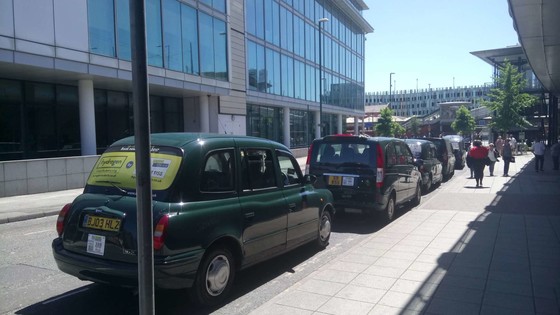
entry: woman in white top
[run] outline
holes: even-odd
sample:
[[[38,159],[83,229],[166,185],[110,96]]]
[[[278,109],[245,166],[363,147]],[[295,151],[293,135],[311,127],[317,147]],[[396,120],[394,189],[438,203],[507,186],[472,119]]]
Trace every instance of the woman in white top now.
[[[494,168],[496,162],[499,161],[498,158],[500,156],[498,152],[494,146],[494,144],[490,143],[489,146],[488,154],[488,158],[490,159],[489,169],[490,175],[488,176],[493,176]]]

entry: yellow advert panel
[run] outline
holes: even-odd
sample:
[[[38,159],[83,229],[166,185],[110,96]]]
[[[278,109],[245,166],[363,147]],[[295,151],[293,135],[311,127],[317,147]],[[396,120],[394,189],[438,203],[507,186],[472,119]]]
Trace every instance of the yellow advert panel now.
[[[116,185],[121,188],[136,189],[136,176],[135,151],[117,152],[105,152],[100,158],[94,167],[88,179],[87,184],[91,185],[110,186]],[[182,157],[175,155],[164,153],[151,153],[151,168],[152,190],[164,190],[170,187],[176,176],[181,162]]]

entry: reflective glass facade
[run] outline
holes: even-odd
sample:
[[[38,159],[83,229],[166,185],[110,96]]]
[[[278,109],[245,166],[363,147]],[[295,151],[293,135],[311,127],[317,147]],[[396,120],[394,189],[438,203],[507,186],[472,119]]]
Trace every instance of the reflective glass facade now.
[[[320,94],[324,104],[357,110],[363,110],[364,106],[364,50],[363,44],[364,35],[359,28],[337,11],[332,9],[328,2],[309,0],[284,1],[276,0],[246,0],[247,61],[248,89],[271,94],[281,95],[318,103]],[[322,74],[319,74],[319,27],[322,27]],[[324,22],[319,25],[317,21],[324,17],[328,18],[329,22]],[[320,75],[322,79],[322,92],[318,88]]]
[[[315,122],[314,122],[312,113],[308,111],[300,110],[290,110],[290,145],[292,148],[305,147],[309,145],[313,139]]]
[[[228,64],[227,29],[225,20],[226,6],[225,0],[200,0],[199,6],[209,6],[216,15],[208,14],[177,0],[146,0],[147,49],[149,65],[224,81],[228,80]],[[131,60],[129,0],[88,0],[88,22],[91,53],[127,60]]]
[[[263,106],[247,104],[247,135],[252,136],[270,139],[278,142],[283,143],[283,136],[281,131],[283,127],[283,108]]]
[[[4,79],[0,79],[0,161],[9,160],[80,155],[81,151],[80,126],[78,88],[74,86]],[[131,93],[96,89],[94,92],[95,104],[96,136],[98,150],[100,154],[108,145],[117,140],[133,134],[133,124],[132,97]],[[182,99],[178,98],[165,97],[151,95],[150,100],[151,117],[150,124],[152,132],[163,132],[184,131]]]
[[[324,135],[338,132],[339,114],[332,114],[332,108],[338,108],[340,113],[364,111],[364,31],[353,21],[332,5],[333,1],[313,0],[245,0],[247,87],[249,95],[252,91],[266,94],[253,94],[269,100],[277,96],[293,98],[295,103],[312,102],[308,110],[290,108],[290,146],[294,148],[309,145],[315,136],[315,114],[318,110],[320,101],[331,108],[331,114],[324,111],[321,120],[324,124],[321,134]],[[247,122],[247,129],[255,133],[255,111],[248,111]],[[291,107],[289,103],[277,103],[279,107]],[[319,23],[323,17],[329,21]],[[346,115],[342,115],[344,123]]]

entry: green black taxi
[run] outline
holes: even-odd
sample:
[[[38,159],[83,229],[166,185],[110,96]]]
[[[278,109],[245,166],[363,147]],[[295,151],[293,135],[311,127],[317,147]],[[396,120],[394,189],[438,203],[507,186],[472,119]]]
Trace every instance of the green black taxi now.
[[[244,136],[186,133],[151,134],[151,163],[154,264],[154,281],[156,288],[167,289],[190,288],[189,292],[195,303],[206,305],[221,304],[230,292],[237,271],[310,242],[315,242],[321,249],[327,246],[331,232],[331,219],[335,211],[331,191],[313,188],[314,176],[303,175],[296,160],[284,145],[265,139]],[[137,239],[135,155],[134,137],[129,137],[116,142],[103,153],[91,171],[83,193],[60,211],[57,223],[58,237],[52,241],[53,254],[59,269],[82,280],[128,287],[137,287],[138,248]]]
[[[313,141],[308,153],[305,172],[316,177],[315,187],[319,189],[328,188],[333,194],[335,207],[342,212],[357,212],[369,214],[379,214],[387,221],[393,220],[397,206],[410,202],[414,207],[421,202],[421,176],[410,150],[404,141],[398,138],[361,136],[343,134],[326,136]]]

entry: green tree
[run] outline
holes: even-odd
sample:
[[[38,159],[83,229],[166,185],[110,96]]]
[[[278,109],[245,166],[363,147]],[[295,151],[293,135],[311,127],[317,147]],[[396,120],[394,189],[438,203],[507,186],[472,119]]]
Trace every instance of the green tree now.
[[[525,127],[531,125],[521,114],[522,110],[533,105],[537,101],[536,97],[520,92],[525,88],[526,84],[522,74],[518,72],[516,68],[507,60],[502,68],[500,67],[499,75],[495,82],[497,87],[492,89],[489,94],[490,101],[484,101],[483,105],[493,112],[493,119],[489,125],[500,132],[506,132],[516,127]]]
[[[392,136],[398,137],[404,135],[406,132],[406,128],[405,128],[400,124],[397,122],[393,122],[392,127]]]
[[[463,105],[457,110],[456,115],[456,119],[452,122],[451,126],[454,131],[463,136],[467,136],[471,134],[475,129],[475,122],[474,118],[468,109],[468,108]]]
[[[393,117],[393,112],[388,106],[380,111],[380,116],[377,123],[375,127],[376,133],[377,135],[382,136],[393,136],[394,132],[393,127],[393,122],[392,115]]]
[[[413,116],[410,121],[410,125],[409,130],[412,135],[413,136],[415,137],[419,135],[420,126],[418,120],[416,116]]]

